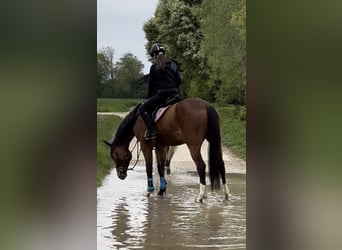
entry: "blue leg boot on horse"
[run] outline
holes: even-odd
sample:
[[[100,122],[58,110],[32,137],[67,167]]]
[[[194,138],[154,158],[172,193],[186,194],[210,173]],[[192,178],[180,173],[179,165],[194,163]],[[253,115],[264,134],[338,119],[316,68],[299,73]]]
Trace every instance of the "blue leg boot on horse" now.
[[[164,195],[165,192],[166,194],[167,184],[165,177],[163,176],[164,177],[160,177],[160,189],[158,193],[158,195]]]

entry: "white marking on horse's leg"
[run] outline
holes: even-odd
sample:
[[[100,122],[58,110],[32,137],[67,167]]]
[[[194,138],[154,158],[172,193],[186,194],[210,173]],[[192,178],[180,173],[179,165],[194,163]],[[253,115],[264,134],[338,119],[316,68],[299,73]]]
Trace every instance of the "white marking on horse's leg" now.
[[[200,183],[200,196],[204,197],[205,196],[206,186]]]
[[[200,183],[200,191],[199,195],[196,200],[198,202],[202,202],[205,197],[206,199],[206,186]]]
[[[153,192],[146,192],[144,196],[149,197],[153,197]]]
[[[223,188],[224,186],[224,193],[230,194],[229,193],[229,189],[227,184],[228,183],[224,184]]]

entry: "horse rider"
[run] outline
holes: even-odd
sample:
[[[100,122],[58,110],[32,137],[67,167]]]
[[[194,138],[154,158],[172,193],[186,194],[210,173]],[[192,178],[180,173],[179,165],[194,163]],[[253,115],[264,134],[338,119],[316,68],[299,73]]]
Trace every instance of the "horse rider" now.
[[[140,108],[140,114],[144,121],[147,127],[147,131],[145,133],[145,140],[152,140],[157,138],[157,133],[154,122],[152,118],[152,112],[160,105],[166,102],[167,99],[174,96],[179,93],[179,86],[182,82],[176,63],[172,59],[165,55],[166,49],[164,45],[160,43],[154,43],[151,48],[150,55],[154,60],[154,62],[150,68],[149,78],[148,93],[147,99],[142,104]]]

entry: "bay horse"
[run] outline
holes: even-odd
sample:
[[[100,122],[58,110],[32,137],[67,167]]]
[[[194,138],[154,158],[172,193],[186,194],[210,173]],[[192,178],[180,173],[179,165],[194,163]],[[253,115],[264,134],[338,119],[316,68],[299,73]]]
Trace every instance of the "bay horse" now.
[[[125,179],[127,175],[127,170],[132,157],[131,153],[129,149],[129,145],[134,136],[140,141],[141,147],[145,160],[147,179],[147,193],[148,197],[154,191],[153,178],[153,167],[152,169],[153,159],[152,153],[154,146],[156,155],[158,172],[160,177],[160,189],[157,195],[162,195],[166,192],[167,185],[164,173],[164,168],[166,156],[166,147],[186,144],[190,152],[192,158],[196,166],[200,182],[200,191],[196,201],[201,203],[206,196],[206,180],[205,171],[206,165],[202,158],[200,150],[203,142],[206,138],[209,144],[208,156],[209,174],[212,191],[220,189],[220,176],[222,180],[224,191],[224,201],[229,200],[229,191],[225,175],[225,167],[222,155],[220,121],[219,114],[215,108],[208,102],[199,98],[186,98],[170,106],[156,124],[158,136],[157,140],[144,140],[144,134],[147,128],[144,122],[138,112],[140,105],[136,106],[123,120],[117,129],[115,137],[111,143],[104,141],[111,149],[110,154],[115,164],[118,178]]]

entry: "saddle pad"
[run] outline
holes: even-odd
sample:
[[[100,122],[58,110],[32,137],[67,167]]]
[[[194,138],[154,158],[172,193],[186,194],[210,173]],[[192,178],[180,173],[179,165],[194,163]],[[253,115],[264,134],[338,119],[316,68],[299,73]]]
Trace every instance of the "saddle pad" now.
[[[165,112],[170,106],[169,104],[168,106],[164,107],[158,109],[155,115],[154,120],[156,124],[158,120],[162,117]]]

